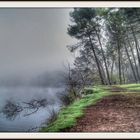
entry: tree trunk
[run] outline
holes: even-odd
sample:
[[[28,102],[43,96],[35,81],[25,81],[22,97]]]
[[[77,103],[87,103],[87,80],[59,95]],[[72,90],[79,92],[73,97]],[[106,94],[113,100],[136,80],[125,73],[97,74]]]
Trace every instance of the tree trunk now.
[[[124,43],[125,50],[130,64],[133,74],[135,80],[137,83],[137,79],[134,68],[129,55],[126,45]]]
[[[126,82],[125,77],[124,67],[122,71],[123,75],[123,82],[125,85],[125,80]]]
[[[139,68],[140,66],[140,56],[139,52],[137,39],[134,32],[133,27],[131,25],[131,30],[134,38],[135,44],[137,55],[138,60],[139,64]]]
[[[107,86],[106,76],[102,65],[101,64],[100,60],[98,59],[99,64],[101,69],[102,74],[104,78],[104,82]],[[95,60],[94,57],[95,56],[92,56],[93,62]],[[92,63],[94,69],[94,67],[95,67]],[[92,71],[92,73],[93,73],[93,72]]]
[[[119,72],[119,76],[120,84],[122,84],[122,80],[121,67],[121,57],[120,46],[119,39],[117,37],[117,41],[118,51],[118,60]]]
[[[136,70],[138,80],[140,81],[140,77],[138,68],[136,63],[136,59],[134,53],[132,46],[127,36],[127,41],[131,51],[134,62]]]
[[[97,34],[97,30],[96,29],[96,34],[99,42],[100,48],[101,46],[101,51],[102,53],[105,66],[106,70],[107,77],[109,85],[111,85],[111,80],[110,79],[109,72],[107,64],[105,55],[103,49],[101,41],[98,33]]]
[[[107,85],[107,81],[105,73],[102,65],[101,64],[100,60],[98,59],[99,64],[101,69],[102,74],[104,78],[104,82],[106,86]],[[92,58],[94,60],[95,60],[93,55]],[[93,64],[93,69],[95,67]]]
[[[111,80],[114,84],[113,78],[113,75],[114,63],[115,62],[113,58],[112,62],[113,60],[111,68]]]
[[[95,49],[92,42],[90,35],[89,36],[89,40],[91,45],[91,49],[93,52],[97,66],[99,72],[101,83],[104,85],[105,84],[104,79],[102,75],[102,74],[99,62],[98,58],[96,54]]]
[[[99,62],[101,69],[104,79],[105,84],[107,85],[108,84],[107,80],[103,66],[102,67],[100,60]]]

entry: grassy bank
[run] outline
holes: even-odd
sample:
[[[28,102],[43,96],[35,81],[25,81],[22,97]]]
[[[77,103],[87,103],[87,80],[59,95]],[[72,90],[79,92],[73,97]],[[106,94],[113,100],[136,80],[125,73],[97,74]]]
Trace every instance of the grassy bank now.
[[[117,85],[117,87],[120,87],[128,90],[125,91],[115,92],[112,93],[110,89],[114,88],[112,87],[114,86],[98,86],[91,88],[87,88],[86,87],[85,92],[88,93],[86,96],[79,100],[74,102],[74,103],[67,107],[62,109],[59,113],[57,119],[52,123],[48,125],[48,126],[41,129],[40,132],[63,132],[69,128],[73,127],[76,123],[77,119],[84,115],[84,109],[89,106],[95,104],[104,97],[106,96],[118,94],[122,94],[129,95],[133,94],[133,96],[135,92],[134,93],[130,91],[137,91],[136,92],[136,94],[140,93],[140,84],[129,84],[125,85]],[[116,85],[115,86],[116,88]]]
[[[41,132],[61,132],[75,125],[76,124],[76,120],[84,114],[84,109],[88,106],[94,104],[105,96],[109,95],[109,93],[101,88],[101,87],[97,86],[99,87],[90,88],[90,91],[92,91],[92,93],[87,95],[81,99],[77,101],[74,102],[74,103],[67,107],[62,109],[58,115],[57,120],[52,123],[47,127],[42,128],[40,131]],[[89,91],[89,88],[86,88],[87,92]]]

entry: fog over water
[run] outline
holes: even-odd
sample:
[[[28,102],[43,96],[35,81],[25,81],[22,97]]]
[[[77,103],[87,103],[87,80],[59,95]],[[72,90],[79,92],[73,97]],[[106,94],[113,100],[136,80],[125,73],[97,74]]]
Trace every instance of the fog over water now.
[[[75,40],[67,35],[67,28],[69,23],[70,25],[69,13],[73,9],[66,9],[58,8],[54,9],[50,8],[42,9],[26,9],[28,8],[20,9],[15,9],[13,8],[9,9],[3,8],[5,9],[0,9],[0,108],[1,110],[7,100],[18,102],[29,101],[34,98],[37,99],[44,98],[50,101],[50,105],[45,108],[43,108],[38,111],[30,116],[24,117],[22,113],[13,120],[6,119],[4,115],[0,112],[0,131],[26,131],[31,128],[38,126],[42,123],[49,117],[48,113],[48,109],[53,108],[56,110],[59,110],[61,105],[56,95],[64,90],[63,82],[63,76],[64,66],[68,61],[72,64],[74,58],[73,57],[66,47],[66,45],[72,44]]]

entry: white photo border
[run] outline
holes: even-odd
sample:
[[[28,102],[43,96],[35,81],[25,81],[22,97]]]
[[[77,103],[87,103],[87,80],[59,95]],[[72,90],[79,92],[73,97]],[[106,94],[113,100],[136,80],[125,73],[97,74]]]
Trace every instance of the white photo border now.
[[[11,1],[6,2],[2,1],[1,3],[0,1],[0,8],[63,8],[82,7],[98,7],[127,7],[125,8],[135,7],[139,8],[140,6],[140,1],[99,1],[90,1],[92,2],[86,1],[68,1],[66,2],[62,1],[56,2],[58,1],[45,1],[47,2],[31,1],[27,2],[21,1],[20,2],[16,1],[10,2]],[[11,133],[3,132],[5,133],[0,132],[0,139],[41,139],[67,139],[65,138],[72,139],[77,139],[75,138],[82,139],[91,139],[95,138],[100,139],[105,139],[109,138],[109,139],[113,138],[122,139],[136,139],[140,138],[140,133],[60,133],[62,132],[56,133],[39,133],[41,132],[35,133],[28,133],[30,132],[24,133]]]

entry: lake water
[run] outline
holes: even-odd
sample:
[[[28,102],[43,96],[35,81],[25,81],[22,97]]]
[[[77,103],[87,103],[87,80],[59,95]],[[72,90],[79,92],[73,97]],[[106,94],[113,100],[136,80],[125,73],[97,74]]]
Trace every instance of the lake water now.
[[[2,113],[0,113],[0,132],[28,132],[33,128],[39,127],[48,119],[50,114],[49,112],[52,108],[53,109],[58,112],[61,107],[61,103],[56,95],[64,91],[64,88],[54,88],[34,87],[0,87],[0,110],[2,109],[5,104],[7,100],[14,101],[19,103],[24,102],[28,102],[33,99],[47,99],[48,103],[48,104],[46,107],[42,108],[40,108],[37,112],[32,114],[28,116],[24,116],[24,111],[18,115],[17,115],[15,119],[11,120],[6,118],[4,114]],[[36,129],[32,131],[36,131],[39,129]]]

